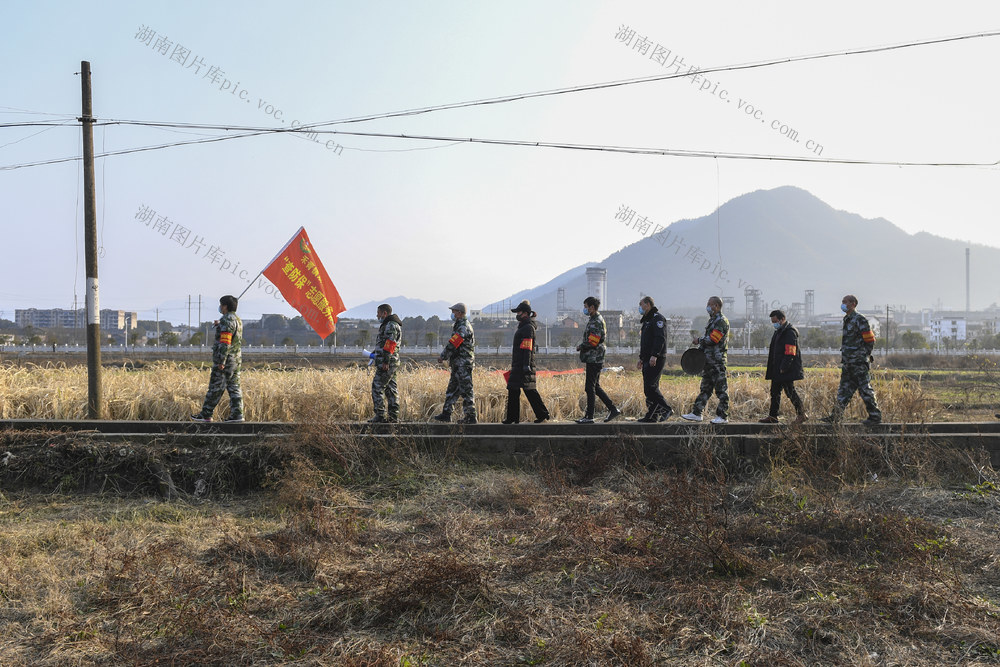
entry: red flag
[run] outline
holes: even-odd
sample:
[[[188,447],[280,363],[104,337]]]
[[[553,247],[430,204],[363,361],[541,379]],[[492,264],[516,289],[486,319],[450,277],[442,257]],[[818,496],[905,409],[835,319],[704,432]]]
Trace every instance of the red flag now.
[[[277,288],[289,304],[299,312],[322,339],[334,332],[338,315],[347,309],[310,242],[303,226],[298,231],[262,272]]]

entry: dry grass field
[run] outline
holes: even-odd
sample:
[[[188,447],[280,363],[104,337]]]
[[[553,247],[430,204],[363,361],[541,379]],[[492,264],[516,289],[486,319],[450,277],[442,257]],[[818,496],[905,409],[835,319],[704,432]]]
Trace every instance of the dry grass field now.
[[[751,469],[704,434],[692,436],[673,466],[650,469],[639,466],[627,440],[612,441],[591,458],[557,461],[541,459],[517,469],[493,468],[428,453],[404,439],[380,446],[339,431],[334,422],[370,416],[369,376],[363,369],[299,370],[260,368],[244,374],[250,420],[299,420],[301,427],[285,439],[183,450],[171,444],[103,444],[70,435],[0,433],[0,665],[340,665],[374,667],[430,665],[998,665],[1000,656],[1000,481],[981,451],[900,442],[892,446],[845,434],[835,447],[821,447],[803,432],[774,447]],[[110,416],[120,419],[186,419],[204,394],[207,372],[181,364],[107,371],[104,389]],[[0,367],[0,414],[5,418],[81,418],[85,408],[85,372],[79,368]],[[955,378],[880,372],[875,383],[888,420],[921,421],[950,417]],[[148,467],[160,456],[209,466],[209,490],[155,500]],[[448,373],[425,367],[401,376],[404,418],[425,419],[439,410]],[[756,369],[739,369],[731,380],[734,420],[756,419],[766,407],[766,386]],[[580,414],[581,375],[542,378],[539,388],[558,419]],[[836,388],[837,370],[811,370],[800,388],[814,417],[824,413]],[[500,421],[504,392],[500,376],[482,372],[476,378],[480,413],[487,421]],[[607,389],[632,417],[642,409],[637,373],[607,375]],[[696,390],[696,378],[665,377],[663,387],[670,403],[686,409]]]
[[[709,440],[693,439],[678,466],[651,471],[634,465],[621,442],[587,460],[542,463],[518,470],[477,467],[422,453],[404,441],[379,451],[319,424],[279,444],[259,445],[256,457],[262,484],[242,495],[220,487],[212,495],[163,502],[126,493],[68,495],[10,490],[0,491],[0,664],[9,665],[434,665],[993,665],[1000,663],[1000,482],[976,453],[901,445],[890,452],[850,438],[826,452],[794,439],[775,451],[759,470],[732,469]]]
[[[242,375],[246,417],[251,421],[356,421],[371,417],[370,372],[363,368],[317,369],[261,368],[245,369]],[[128,367],[104,369],[103,386],[106,418],[118,420],[186,420],[199,409],[207,388],[208,371],[189,364],[158,362],[136,369]],[[85,366],[0,366],[0,419],[80,419],[86,416],[87,386]],[[939,400],[937,394],[953,386],[936,381],[933,374],[888,370],[875,374],[874,385],[887,421],[927,422],[945,418],[992,417],[992,404],[961,414],[949,409],[950,402]],[[423,421],[440,411],[449,375],[445,368],[425,366],[399,373],[402,420]],[[730,372],[731,421],[754,421],[767,413],[769,384],[762,380],[762,369],[737,369]],[[583,375],[564,375],[539,378],[539,390],[555,420],[579,418],[583,402]],[[838,368],[809,369],[805,380],[796,384],[813,419],[829,413],[839,380]],[[638,371],[629,370],[621,373],[606,372],[601,383],[628,417],[639,417],[646,411]],[[478,368],[474,380],[480,421],[500,422],[504,415],[506,391],[501,374]],[[688,411],[698,390],[699,377],[665,375],[660,386],[676,414]],[[860,400],[855,398],[847,417],[864,417]],[[227,415],[228,399],[224,397],[215,417]],[[784,414],[791,415],[791,406],[783,399]],[[531,415],[526,400],[522,412]],[[958,370],[943,377],[963,374]]]

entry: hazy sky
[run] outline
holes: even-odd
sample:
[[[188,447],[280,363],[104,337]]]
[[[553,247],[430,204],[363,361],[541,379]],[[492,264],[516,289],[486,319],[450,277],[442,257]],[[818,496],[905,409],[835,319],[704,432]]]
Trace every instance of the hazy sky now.
[[[0,277],[0,312],[10,320],[16,307],[69,307],[84,295],[80,161],[8,170],[13,165],[81,155],[79,61],[92,62],[95,114],[99,120],[142,120],[274,128],[672,72],[671,62],[701,68],[1000,30],[1000,4],[993,2],[717,2],[502,2],[264,3],[4,2],[1,10],[0,124],[68,119],[65,127],[0,127],[0,212],[5,250]],[[348,306],[399,294],[480,305],[548,280],[569,267],[602,258],[640,237],[613,219],[624,204],[662,224],[710,213],[721,202],[753,190],[795,184],[838,208],[891,221],[904,229],[1000,246],[998,168],[856,166],[655,156],[323,134],[314,141],[285,133],[102,158],[97,163],[101,305],[181,321],[187,294],[203,294],[213,307],[220,294],[240,292],[251,278],[303,224]],[[932,162],[994,162],[1000,158],[994,64],[1000,60],[1000,36],[886,52],[818,60],[432,113],[333,126],[347,131],[626,146],[805,157]],[[110,125],[94,129],[97,153],[224,135],[223,131]],[[293,311],[255,286],[240,303],[243,315]]]

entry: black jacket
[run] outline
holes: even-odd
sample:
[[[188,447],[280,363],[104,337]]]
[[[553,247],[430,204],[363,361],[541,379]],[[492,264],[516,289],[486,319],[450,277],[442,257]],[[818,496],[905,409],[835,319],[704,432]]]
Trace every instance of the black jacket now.
[[[534,318],[529,318],[521,322],[513,337],[511,369],[508,384],[508,388],[516,388],[535,389],[536,383],[535,349],[537,324]]]
[[[644,363],[648,363],[648,359],[653,356],[662,357],[666,354],[666,319],[658,312],[657,308],[653,307],[640,319],[641,329],[639,359]]]
[[[770,342],[768,360],[765,378],[785,382],[800,380],[804,378],[803,366],[798,341],[798,331],[788,322],[775,331]]]

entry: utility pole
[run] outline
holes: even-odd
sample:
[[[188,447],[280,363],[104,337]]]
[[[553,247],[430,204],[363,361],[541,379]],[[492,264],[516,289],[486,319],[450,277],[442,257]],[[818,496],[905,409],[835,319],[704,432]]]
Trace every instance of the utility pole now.
[[[160,343],[160,337],[159,314],[159,309],[157,308],[155,309],[156,325],[156,346],[159,347]]]
[[[199,293],[198,298],[198,314],[199,328],[201,328],[202,319],[201,302],[201,296]],[[201,342],[201,346],[204,347],[205,343],[205,337],[207,337],[207,329],[206,333]]]
[[[80,119],[83,136],[83,163],[85,239],[86,301],[88,379],[88,419],[101,419],[102,394],[101,389],[100,332],[97,245],[95,170],[94,163],[92,101],[90,62],[81,61],[82,114]]]
[[[191,296],[189,293],[188,298],[188,326],[187,330],[188,336],[188,341],[190,345],[191,331]]]

